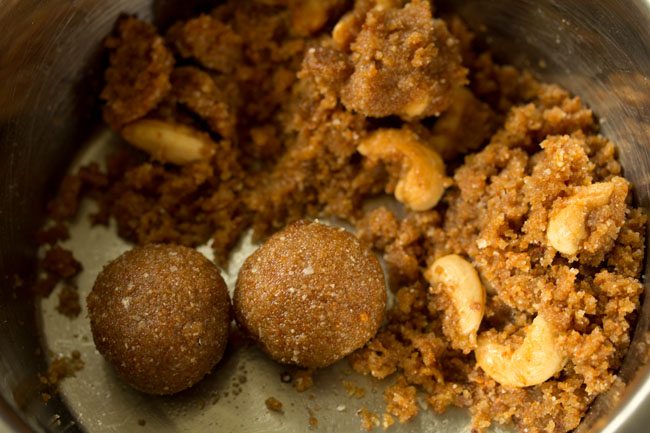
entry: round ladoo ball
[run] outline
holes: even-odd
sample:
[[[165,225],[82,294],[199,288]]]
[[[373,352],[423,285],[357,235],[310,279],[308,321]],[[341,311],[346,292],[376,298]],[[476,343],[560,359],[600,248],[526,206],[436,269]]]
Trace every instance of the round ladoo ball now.
[[[385,279],[377,258],[360,244],[356,237],[342,229],[330,227],[316,222],[298,221],[272,236],[246,260],[239,274],[234,295],[234,308],[237,323],[255,339],[275,361],[311,368],[323,367],[333,363],[361,347],[375,335],[382,322],[386,305]]]
[[[96,347],[128,384],[143,392],[160,395],[172,394],[190,387],[202,379],[221,359],[226,348],[231,317],[228,291],[217,267],[200,253],[187,247],[161,244],[138,247],[126,252],[110,263],[101,271],[87,300],[92,333]]]

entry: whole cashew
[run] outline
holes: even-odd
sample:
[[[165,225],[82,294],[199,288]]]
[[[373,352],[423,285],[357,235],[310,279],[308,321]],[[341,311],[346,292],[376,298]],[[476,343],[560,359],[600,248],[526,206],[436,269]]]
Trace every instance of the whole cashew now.
[[[443,161],[436,151],[427,146],[417,134],[409,129],[381,129],[366,137],[357,148],[360,153],[371,160],[399,161],[402,165],[401,173],[394,192],[396,199],[415,211],[424,211],[432,208],[438,203],[450,181],[445,175],[445,167]]]
[[[143,119],[134,122],[123,128],[121,132],[124,139],[134,146],[148,153],[158,161],[182,165],[203,159],[209,159],[216,151],[216,145],[207,134],[198,131],[188,126],[152,119]]]
[[[453,254],[438,258],[425,272],[425,276],[431,285],[441,285],[451,300],[457,314],[445,316],[445,328],[453,327],[458,334],[466,339],[468,344],[464,342],[456,342],[452,337],[452,346],[465,351],[467,353],[476,347],[477,335],[485,310],[486,292],[473,265],[458,255]]]
[[[608,204],[615,188],[616,178],[611,181],[599,183],[577,188],[575,193],[564,202],[562,206],[553,210],[549,219],[547,230],[547,237],[549,244],[559,252],[568,256],[573,256],[578,252],[580,245],[588,236],[586,225],[586,219],[590,211]]]
[[[528,327],[522,344],[515,350],[511,346],[498,343],[491,338],[483,335],[479,337],[478,344],[475,353],[477,363],[487,375],[502,385],[514,387],[526,387],[543,383],[561,370],[566,362],[566,358],[556,344],[557,330],[539,314]]]

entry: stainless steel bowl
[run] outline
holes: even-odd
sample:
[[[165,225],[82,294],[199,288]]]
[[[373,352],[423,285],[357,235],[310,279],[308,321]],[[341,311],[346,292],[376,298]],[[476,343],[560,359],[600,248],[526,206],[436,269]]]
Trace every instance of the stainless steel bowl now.
[[[172,399],[151,402],[119,387],[110,391],[120,395],[99,395],[92,381],[64,389],[62,394],[44,405],[38,393],[37,373],[46,369],[46,352],[52,343],[43,327],[45,305],[36,305],[15,277],[28,281],[34,278],[36,248],[32,235],[43,220],[43,202],[69,166],[72,157],[91,141],[82,157],[89,158],[111,144],[105,135],[96,136],[100,123],[97,97],[104,60],[99,43],[121,12],[134,13],[163,25],[215,3],[211,1],[116,0],[109,2],[93,0],[0,0],[0,237],[0,431],[162,431],[202,431],[215,424],[219,431],[306,431],[307,421],[296,424],[261,415],[263,407],[249,402],[248,397],[283,393],[306,418],[305,397],[282,389],[277,378],[281,368],[269,364],[254,353],[243,357],[231,354],[226,367],[232,375],[243,365],[254,365],[260,385],[244,387],[241,399],[218,404],[205,416],[197,416],[193,407],[201,398],[201,390]],[[511,0],[456,0],[444,5],[459,12],[491,45],[501,59],[533,70],[543,79],[559,83],[582,97],[600,117],[604,134],[618,144],[626,176],[635,184],[638,202],[648,211],[650,204],[650,2],[641,0]],[[598,400],[583,423],[581,431],[640,432],[650,430],[650,369],[646,366],[649,358],[650,301],[645,299],[632,346],[621,372],[624,384]],[[358,425],[353,412],[347,409],[348,424],[328,412],[329,406],[346,397],[327,385],[320,403],[322,416],[319,431],[355,431]],[[467,417],[454,411],[442,419],[428,415],[402,431],[460,431]],[[138,418],[140,412],[150,423],[142,428],[134,422],[108,425],[101,420]],[[209,387],[230,387],[222,375],[208,379]],[[113,380],[108,370],[91,371],[98,382]],[[109,416],[106,411],[121,408],[108,403],[118,399],[124,410]],[[104,256],[91,257],[91,266],[99,267]]]

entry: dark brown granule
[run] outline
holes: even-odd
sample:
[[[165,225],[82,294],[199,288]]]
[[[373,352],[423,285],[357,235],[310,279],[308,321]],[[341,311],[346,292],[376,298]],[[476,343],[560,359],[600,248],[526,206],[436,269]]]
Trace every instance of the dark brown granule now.
[[[81,312],[81,307],[79,294],[76,288],[74,288],[69,285],[64,285],[59,293],[58,300],[58,304],[56,308],[59,313],[69,318],[74,318],[78,317]]]
[[[63,379],[70,377],[74,377],[76,372],[82,370],[85,364],[81,357],[80,352],[75,350],[68,356],[63,355],[54,358],[51,362],[47,372],[39,375],[41,383],[55,389]]]
[[[136,422],[138,422],[138,425],[143,427],[146,426],[146,420],[144,419],[140,419]]]
[[[32,287],[32,291],[33,291],[35,295],[46,298],[52,293],[61,279],[58,277],[51,274],[46,274],[39,277]]]
[[[105,74],[106,84],[100,96],[106,102],[103,112],[105,121],[118,131],[127,124],[144,116],[161,102],[171,87],[169,79],[174,63],[174,58],[152,25],[131,17],[123,17],[117,21],[115,34],[107,38],[104,45],[110,52],[110,65]]]
[[[50,227],[41,229],[36,235],[36,240],[39,245],[43,245],[47,244],[51,246],[63,241],[69,239],[70,235],[68,227],[66,224],[59,222],[54,222]]]
[[[363,407],[357,413],[361,420],[361,426],[364,430],[368,431],[372,430],[380,425],[380,421],[379,417],[376,413],[372,412],[365,407]]]
[[[310,389],[314,386],[313,370],[309,369],[297,369],[293,374],[293,387],[299,392],[303,392]]]
[[[172,26],[167,34],[167,39],[177,51],[182,58],[194,58],[205,68],[225,73],[232,73],[241,63],[243,56],[243,38],[235,33],[230,25],[224,23],[208,15],[201,15],[186,22],[179,22]]]
[[[265,404],[268,410],[275,412],[282,413],[283,413],[283,403],[279,400],[273,397],[270,397],[265,400]]]
[[[71,251],[65,249],[58,245],[55,245],[46,251],[43,259],[41,262],[42,268],[49,273],[61,278],[68,279],[77,275],[82,269],[82,265],[74,257]]]
[[[224,138],[232,138],[235,132],[236,116],[232,102],[228,100],[228,97],[209,74],[195,67],[181,67],[174,69],[171,76],[172,90],[172,97],[203,119],[213,132]]]
[[[72,175],[68,175],[63,178],[56,197],[48,203],[47,209],[49,217],[56,221],[63,221],[68,220],[76,215],[79,207],[80,196],[82,191],[82,179],[78,176]]]

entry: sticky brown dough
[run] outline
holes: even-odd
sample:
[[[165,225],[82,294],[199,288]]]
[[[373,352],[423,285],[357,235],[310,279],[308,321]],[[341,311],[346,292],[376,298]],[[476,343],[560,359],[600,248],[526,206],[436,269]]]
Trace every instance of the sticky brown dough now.
[[[255,338],[272,358],[280,362],[315,368],[330,365],[365,344],[377,331],[382,321],[386,304],[385,282],[380,264],[371,252],[363,248],[353,235],[340,228],[329,227],[316,222],[298,221],[273,236],[245,262],[240,272],[234,295],[235,314],[239,325]]]
[[[163,395],[176,393],[192,386],[204,377],[221,359],[227,344],[230,317],[230,303],[226,286],[217,268],[199,252],[186,247],[170,245],[149,245],[128,251],[110,263],[101,271],[87,300],[93,338],[97,348],[123,379],[133,387],[146,393]]]

